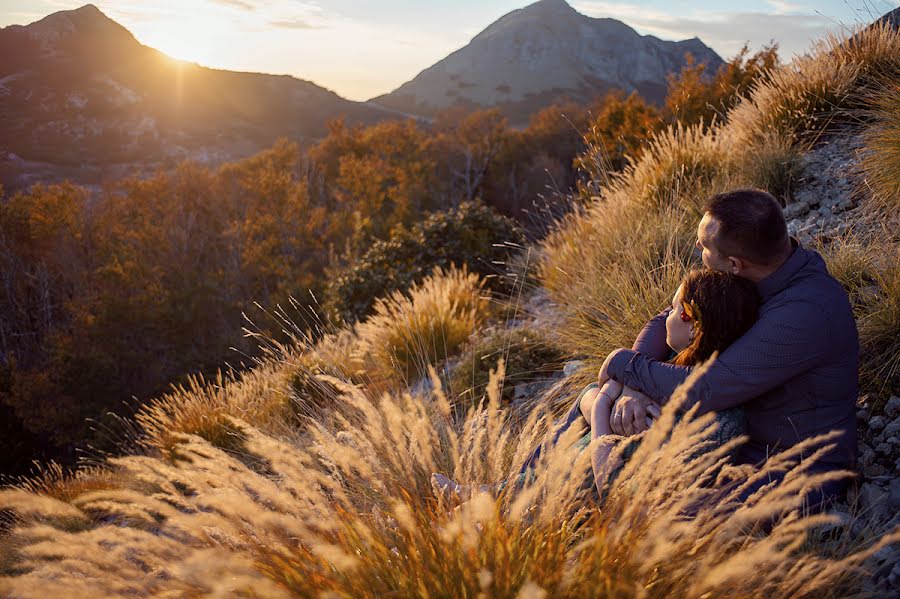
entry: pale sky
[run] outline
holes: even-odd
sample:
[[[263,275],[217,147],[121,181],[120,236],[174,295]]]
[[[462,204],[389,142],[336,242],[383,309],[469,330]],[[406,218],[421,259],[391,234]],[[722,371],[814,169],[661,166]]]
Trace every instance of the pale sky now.
[[[531,3],[527,0],[454,0],[443,2],[424,0],[93,0],[103,12],[129,29],[137,39],[174,57],[217,68],[290,75],[309,80],[354,100],[365,100],[390,91],[470,41],[472,37],[506,13]],[[739,2],[704,0],[629,0],[623,1],[569,0],[573,7],[587,16],[617,18],[642,33],[676,41],[697,36],[727,60],[746,42],[754,50],[774,39],[780,44],[783,60],[806,51],[812,41],[828,31],[841,31],[869,21],[900,5],[900,0],[746,0]],[[0,0],[0,26],[31,23],[53,12],[80,7],[87,0]]]

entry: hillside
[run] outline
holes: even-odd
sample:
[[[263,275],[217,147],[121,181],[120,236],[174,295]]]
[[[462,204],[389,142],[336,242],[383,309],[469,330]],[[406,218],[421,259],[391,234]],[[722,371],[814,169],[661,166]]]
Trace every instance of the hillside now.
[[[190,382],[141,409],[117,452],[87,460],[75,474],[49,466],[40,476],[0,491],[0,594],[15,597],[249,596],[264,597],[687,597],[796,598],[894,596],[900,576],[900,527],[898,459],[900,424],[900,149],[900,31],[884,24],[853,32],[852,38],[823,40],[809,55],[773,69],[714,126],[676,124],[653,134],[644,152],[617,174],[607,172],[600,145],[590,144],[580,163],[587,181],[579,189],[579,208],[556,223],[548,237],[530,248],[500,238],[484,243],[523,247],[521,256],[502,265],[517,290],[505,298],[485,293],[485,279],[464,269],[442,268],[409,289],[380,299],[370,319],[340,329],[321,321],[321,339],[291,325],[292,312],[279,312],[291,343],[260,339],[269,351],[252,371]],[[700,365],[669,402],[620,473],[604,477],[602,497],[583,488],[590,456],[572,447],[578,436],[569,433],[526,479],[497,488],[498,481],[516,480],[521,462],[584,383],[595,378],[606,351],[630,345],[643,324],[667,304],[687,269],[697,264],[695,245],[698,207],[710,194],[747,185],[769,190],[782,201],[791,232],[819,251],[850,297],[860,334],[859,461],[848,499],[818,516],[804,513],[799,493],[825,481],[806,470],[815,442],[771,457],[762,468],[727,464],[730,446],[701,451],[717,434],[713,416],[674,418],[685,391],[705,370]],[[432,472],[491,488],[461,504],[433,491]],[[744,502],[741,486],[787,471],[783,484],[765,486]],[[532,376],[508,396],[505,373]],[[551,353],[566,356],[567,366],[546,370]]]
[[[580,14],[564,0],[542,0],[524,8],[511,12],[477,35],[469,44],[424,71],[391,93],[372,99],[374,103],[415,114],[432,115],[453,105],[468,108],[498,107],[516,124],[526,124],[530,115],[562,98],[587,103],[614,89],[638,93],[652,103],[660,104],[666,95],[667,75],[679,72],[686,63],[685,54],[690,53],[697,62],[707,64],[711,73],[723,63],[722,59],[697,38],[676,42],[640,35],[622,22],[607,18],[593,18]]]
[[[175,60],[138,42],[131,33],[90,4],[75,10],[57,12],[27,26],[10,26],[0,30],[0,182],[8,191],[26,187],[33,181],[57,181],[65,178],[85,184],[191,159],[214,164],[248,156],[271,146],[279,136],[306,143],[327,134],[327,121],[343,116],[350,123],[371,123],[394,115],[371,105],[349,101],[314,84],[291,77],[217,70]]]

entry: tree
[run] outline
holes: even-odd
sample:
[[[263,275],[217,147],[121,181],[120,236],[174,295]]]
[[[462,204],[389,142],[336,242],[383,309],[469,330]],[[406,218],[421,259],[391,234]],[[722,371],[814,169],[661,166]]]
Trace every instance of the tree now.
[[[773,43],[750,56],[747,44],[729,61],[720,67],[715,74],[707,73],[705,64],[695,62],[691,55],[687,55],[687,63],[677,75],[668,75],[668,91],[664,110],[667,120],[671,122],[679,121],[683,124],[688,125],[703,122],[710,125],[714,119],[722,117],[738,99],[748,94],[756,83],[763,80],[778,63],[777,44]]]
[[[576,159],[576,166],[588,172],[594,172],[598,163],[616,170],[622,170],[629,160],[634,161],[640,156],[644,143],[650,135],[658,129],[661,123],[658,111],[646,102],[635,92],[626,97],[620,92],[610,92],[600,103],[585,138],[588,149]]]
[[[470,113],[457,119],[454,114],[448,113],[439,118],[431,147],[431,151],[443,168],[442,173],[451,181],[451,205],[456,206],[462,201],[471,201],[478,195],[492,163],[509,139],[507,120],[498,109],[492,109]]]

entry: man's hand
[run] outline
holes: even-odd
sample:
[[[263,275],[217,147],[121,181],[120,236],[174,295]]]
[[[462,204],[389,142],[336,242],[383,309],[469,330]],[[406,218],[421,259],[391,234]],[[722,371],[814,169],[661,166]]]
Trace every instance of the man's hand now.
[[[610,353],[605,360],[598,375],[598,385],[602,388],[605,383],[610,380],[608,373],[608,368],[610,364],[616,355],[622,349],[617,349]]]
[[[614,405],[610,425],[614,432],[621,435],[630,436],[642,432],[648,428],[647,417],[650,406],[655,405],[652,399],[644,394],[629,387],[625,387],[619,399]]]

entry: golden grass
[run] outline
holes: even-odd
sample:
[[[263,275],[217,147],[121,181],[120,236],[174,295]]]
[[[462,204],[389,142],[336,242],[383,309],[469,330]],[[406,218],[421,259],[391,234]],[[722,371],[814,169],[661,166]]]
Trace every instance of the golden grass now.
[[[821,249],[830,273],[847,289],[854,307],[860,339],[861,352],[860,374],[862,389],[879,394],[876,403],[883,403],[881,395],[900,392],[900,239],[890,237],[885,231],[865,236],[848,235]]]
[[[183,434],[195,435],[220,448],[240,451],[243,433],[232,426],[232,419],[237,418],[254,425],[273,430],[286,429],[285,416],[290,399],[287,385],[280,382],[285,379],[285,365],[269,362],[243,374],[239,379],[233,374],[219,372],[214,380],[208,382],[197,376],[190,377],[186,385],[176,387],[173,391],[151,402],[136,415],[137,424],[147,434],[139,442],[151,450],[171,451]]]
[[[808,149],[808,145],[802,142],[792,142],[786,134],[771,131],[765,134],[754,144],[738,145],[729,148],[725,151],[730,163],[726,169],[732,179],[733,187],[746,187],[762,189],[772,194],[785,206],[791,202],[792,188],[799,171],[798,162],[804,151]]]
[[[848,120],[847,110],[859,107],[872,84],[886,74],[900,72],[900,34],[889,26],[879,24],[868,28],[858,30],[847,39],[832,34],[818,42],[810,53],[772,71],[767,79],[761,81],[747,99],[740,102],[728,115],[723,134],[738,145],[754,145],[764,142],[766,137],[775,133],[796,141],[807,135],[815,135],[825,129],[834,120]]]
[[[618,347],[629,347],[643,324],[667,305],[690,263],[694,241],[694,222],[672,209],[664,211],[640,211],[629,205],[601,204],[583,216],[572,216],[565,227],[549,236],[545,243],[546,257],[540,267],[544,285],[551,293],[564,317],[563,325],[558,332],[562,346],[573,354],[589,356],[585,367],[595,372],[607,352]]]
[[[356,328],[358,338],[357,355],[360,361],[370,365],[372,378],[385,373],[392,373],[394,380],[411,381],[426,375],[428,365],[434,365],[455,353],[484,322],[488,316],[489,301],[483,290],[484,281],[475,273],[469,273],[465,267],[458,269],[454,267],[446,271],[437,267],[430,276],[404,293],[396,292],[387,297],[376,300],[374,313]]]
[[[811,531],[834,518],[797,513],[799,489],[823,481],[796,464],[800,452],[811,452],[808,445],[774,458],[762,473],[722,465],[728,446],[698,456],[696,449],[713,435],[712,416],[675,421],[674,412],[685,395],[680,390],[619,477],[607,484],[608,498],[599,510],[581,485],[589,469],[588,452],[577,453],[570,445],[577,435],[570,433],[537,469],[534,481],[518,492],[511,486],[497,497],[481,494],[457,510],[430,494],[429,473],[440,470],[476,483],[510,477],[547,425],[538,410],[520,432],[512,434],[509,412],[501,408],[498,392],[500,371],[490,384],[487,405],[471,410],[462,424],[452,422],[450,405],[433,373],[436,391],[428,397],[386,396],[375,402],[357,388],[333,380],[343,390],[335,427],[316,426],[311,444],[235,419],[229,425],[244,432],[244,446],[264,468],[255,468],[197,436],[169,430],[166,438],[177,437],[176,451],[110,459],[108,467],[129,484],[116,488],[84,489],[62,501],[19,489],[0,490],[0,509],[16,514],[16,527],[3,543],[10,575],[0,578],[0,593],[18,597],[245,596],[263,597],[590,596],[699,597],[831,597],[850,591],[872,553],[900,537],[897,531],[861,551],[828,558],[801,549]],[[780,468],[789,470],[785,485],[762,490],[742,505],[735,501],[745,484]],[[227,387],[232,411],[244,393],[237,382]],[[774,518],[779,521],[769,535],[759,534],[756,524]],[[61,517],[84,521],[78,530],[58,524]]]
[[[671,203],[678,203],[681,209],[693,209],[698,215],[702,206],[703,194],[718,176],[721,169],[723,152],[718,136],[711,134],[700,125],[685,127],[678,125],[668,127],[651,138],[640,159],[615,180],[612,187],[624,194],[643,209],[657,209]]]
[[[533,410],[526,421],[501,407],[499,389],[502,370],[491,378],[485,403],[457,422],[435,374],[430,394],[384,393],[379,381],[405,379],[452,353],[486,317],[478,279],[464,272],[437,274],[407,295],[383,299],[374,320],[321,342],[304,356],[284,354],[238,379],[222,376],[208,384],[197,379],[152,404],[138,416],[143,454],[110,459],[102,470],[86,471],[71,480],[52,474],[26,488],[0,490],[0,513],[14,516],[15,528],[0,538],[0,595],[88,597],[144,596],[367,597],[398,596],[551,597],[838,597],[858,591],[858,577],[875,551],[900,539],[896,530],[865,547],[831,546],[829,558],[809,550],[810,535],[835,518],[801,514],[799,491],[841,473],[815,476],[807,472],[811,441],[770,459],[761,471],[724,465],[729,446],[698,454],[714,433],[711,416],[673,418],[685,391],[680,389],[617,479],[605,482],[607,498],[601,506],[581,487],[590,468],[588,454],[571,451],[572,434],[546,455],[532,482],[519,492],[510,485],[498,498],[480,494],[457,510],[430,494],[429,474],[437,470],[463,481],[490,483],[510,476],[547,428],[548,405]],[[705,132],[676,128],[660,133],[642,159],[611,180],[598,169],[582,211],[567,218],[544,244],[540,275],[567,318],[559,339],[573,352],[596,355],[631,342],[641,325],[666,303],[690,261],[699,202],[736,182],[771,186],[790,179],[790,162],[806,132],[821,130],[838,111],[855,103],[858,91],[898,65],[900,36],[881,28],[858,33],[852,44],[825,43],[811,56],[776,72],[730,113],[729,122]],[[856,298],[861,337],[879,377],[895,375],[900,298],[897,245],[876,253],[866,242],[833,245],[828,264]],[[292,377],[303,364],[334,390],[328,418],[311,418],[300,433],[292,424],[288,405],[305,417],[323,413],[298,400]],[[762,489],[743,504],[737,500],[744,486],[779,469],[789,471],[784,484]],[[758,523],[778,519],[770,534],[760,534]],[[747,155],[760,156],[759,168],[746,166]]]
[[[872,97],[870,118],[874,121],[866,128],[865,137],[867,154],[862,163],[868,186],[877,202],[887,210],[896,212],[900,207],[900,84],[896,80],[885,83]]]

